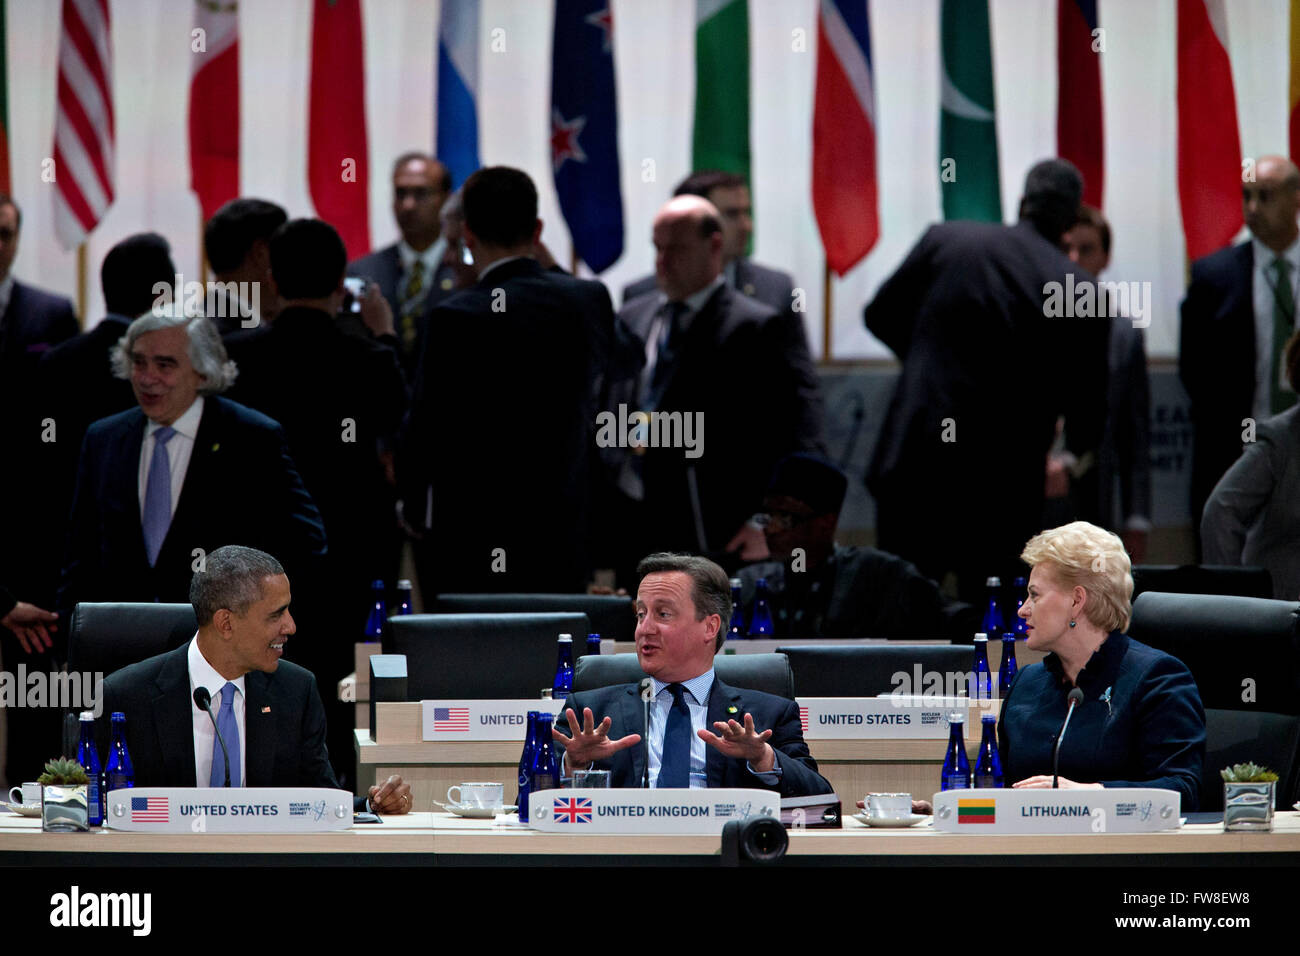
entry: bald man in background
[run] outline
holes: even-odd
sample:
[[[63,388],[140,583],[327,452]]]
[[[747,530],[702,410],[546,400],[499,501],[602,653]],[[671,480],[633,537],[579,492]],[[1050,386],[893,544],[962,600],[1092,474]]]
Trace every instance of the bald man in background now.
[[[1193,430],[1191,504],[1192,527],[1198,531],[1204,504],[1215,484],[1241,454],[1245,419],[1260,421],[1289,408],[1296,399],[1281,368],[1285,343],[1295,328],[1295,295],[1300,267],[1300,230],[1296,225],[1300,206],[1300,169],[1282,156],[1263,156],[1255,164],[1253,181],[1243,181],[1243,214],[1253,238],[1193,262],[1191,278],[1181,309],[1179,364],[1181,378],[1190,398]]]

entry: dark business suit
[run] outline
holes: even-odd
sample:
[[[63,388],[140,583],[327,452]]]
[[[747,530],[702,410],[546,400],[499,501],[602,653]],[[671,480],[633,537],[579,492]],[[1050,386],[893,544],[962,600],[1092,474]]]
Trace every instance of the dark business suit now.
[[[297,472],[278,424],[260,413],[218,396],[207,396],[180,497],[155,565],[149,567],[143,535],[138,489],[138,469],[147,421],[138,407],[98,421],[89,428],[82,449],[57,607],[67,620],[74,605],[80,601],[121,602],[187,602],[196,548],[208,553],[223,545],[238,544],[257,548],[278,557],[290,576],[311,574],[326,545],[320,516]]]
[[[409,378],[414,376],[422,348],[421,344],[433,312],[439,303],[454,292],[455,273],[448,265],[440,264],[431,279],[426,278],[427,291],[417,320],[415,339],[408,344],[401,335],[402,263],[397,242],[351,262],[346,270],[349,276],[363,277],[377,285],[390,306],[398,332],[397,341],[403,366]]]
[[[1109,348],[1108,423],[1100,450],[1097,471],[1099,486],[1098,514],[1102,525],[1122,531],[1128,519],[1135,517],[1149,520],[1151,516],[1150,424],[1150,391],[1143,332],[1133,327],[1131,318],[1117,317],[1112,320]]]
[[[494,267],[474,286],[445,299],[433,313],[433,332],[426,338],[399,461],[399,480],[407,522],[423,526],[431,489],[430,535],[426,535],[424,594],[464,591],[584,591],[589,574],[588,541],[596,405],[613,337],[613,314],[604,285],[549,272],[528,257]]]
[[[797,444],[796,450],[825,455],[824,428],[824,404],[815,364],[810,354],[804,322],[805,312],[795,312],[794,287],[792,277],[787,273],[760,265],[747,258],[735,260],[735,281],[731,285],[736,291],[773,309],[778,315],[778,325],[782,333],[779,348],[789,363],[795,377],[800,405],[796,430]],[[625,308],[638,297],[657,291],[656,277],[652,274],[625,286],[622,303]]]
[[[1242,453],[1243,420],[1252,417],[1256,384],[1256,340],[1253,294],[1254,243],[1250,240],[1193,262],[1190,283],[1181,306],[1179,361],[1180,376],[1191,402],[1193,436],[1190,507],[1193,528],[1198,530],[1204,506],[1216,483]]]
[[[832,786],[820,774],[803,738],[798,708],[794,701],[766,693],[730,687],[715,678],[708,698],[705,728],[715,733],[714,723],[734,719],[741,723],[746,713],[752,714],[756,731],[773,730],[769,743],[777,753],[783,774],[778,784],[769,785],[748,771],[745,760],[727,757],[714,747],[706,745],[706,775],[708,787],[775,789],[783,797],[834,793]],[[617,752],[607,761],[598,761],[594,767],[611,770],[611,786],[618,788],[642,787],[647,767],[646,711],[637,684],[621,684],[573,694],[567,702],[579,716],[589,706],[597,723],[605,717],[612,719],[608,737],[615,739],[634,733],[643,735],[640,744]],[[555,728],[571,737],[566,716],[561,714]]]
[[[127,667],[108,676],[103,685],[104,709],[96,728],[100,753],[107,752],[111,734],[110,715],[116,710],[126,715],[126,740],[138,787],[196,787],[195,754],[192,716],[196,706],[191,698],[187,643],[181,647]],[[326,722],[315,680],[309,671],[282,659],[273,673],[252,671],[245,675],[245,730],[241,743],[245,759],[245,785],[249,787],[305,787],[340,788],[330,765],[325,742]]]
[[[704,417],[703,455],[688,459],[683,448],[649,448],[641,458],[644,489],[644,502],[628,506],[634,514],[624,525],[629,547],[637,558],[656,550],[719,552],[759,507],[776,461],[799,448],[797,433],[802,412],[797,374],[784,355],[785,327],[774,310],[722,284],[693,316],[675,351],[677,356],[657,409],[661,412]],[[618,321],[637,344],[637,362],[644,364],[644,343],[653,330],[660,303],[656,296],[644,296],[623,307]],[[626,377],[612,388],[609,407],[617,414],[619,403],[626,405],[629,413],[640,409],[640,375]],[[606,449],[606,464],[619,466],[630,453],[627,449]]]

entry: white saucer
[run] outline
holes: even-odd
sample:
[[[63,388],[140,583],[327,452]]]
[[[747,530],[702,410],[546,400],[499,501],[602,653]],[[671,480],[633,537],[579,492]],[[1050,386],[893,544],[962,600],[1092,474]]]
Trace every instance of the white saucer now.
[[[474,806],[451,804],[444,804],[434,800],[436,805],[442,807],[449,812],[468,819],[491,819],[498,815],[507,815],[516,811],[516,805],[507,805],[497,808],[483,808]]]
[[[13,812],[21,816],[28,817],[36,817],[41,815],[41,804],[35,804],[30,805],[22,804],[6,803],[6,806]]]
[[[870,827],[883,828],[907,828],[913,826],[922,821],[930,819],[929,815],[915,814],[910,814],[906,817],[894,819],[868,817],[865,813],[860,812],[853,815],[855,819]]]

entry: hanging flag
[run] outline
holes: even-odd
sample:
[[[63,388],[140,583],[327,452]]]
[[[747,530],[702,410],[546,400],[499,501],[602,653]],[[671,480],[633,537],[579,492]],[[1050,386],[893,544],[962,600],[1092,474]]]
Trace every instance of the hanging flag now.
[[[1300,0],[1290,0],[1290,76],[1288,101],[1289,109],[1289,155],[1293,161],[1300,159]]]
[[[693,136],[692,169],[697,170],[721,170],[743,176],[748,182],[750,171],[749,105],[749,46],[747,0],[696,0],[696,89]]]
[[[6,0],[0,0],[0,193],[8,195],[12,193],[8,139],[6,37]]]
[[[990,27],[987,0],[941,0],[941,84],[940,173],[943,208],[945,220],[961,219],[1002,222]]]
[[[240,153],[238,20],[237,3],[218,0],[195,0],[194,29],[203,33],[191,36],[191,80],[189,104],[189,129],[191,186],[199,199],[203,221],[209,219],[221,205],[239,195],[239,159]]]
[[[1058,48],[1058,82],[1057,127],[1058,155],[1074,164],[1083,176],[1084,184],[1083,202],[1098,209],[1102,208],[1104,181],[1104,141],[1102,95],[1099,52],[1094,49],[1093,31],[1099,30],[1097,0],[1058,0],[1057,44]]]
[[[1222,0],[1177,0],[1177,49],[1178,173],[1180,203],[1188,259],[1196,260],[1227,245],[1244,224],[1241,200],[1242,165],[1233,85],[1227,47],[1227,22]]]
[[[108,0],[63,0],[57,73],[57,93],[53,154],[56,188],[52,190],[55,231],[63,247],[70,249],[77,247],[98,224],[113,201],[115,157],[110,18]]]
[[[449,171],[454,188],[458,188],[470,174],[479,168],[477,107],[479,35],[479,0],[445,0],[441,5],[438,46],[436,154]]]
[[[870,31],[866,0],[821,0],[818,21],[818,45],[813,130],[813,203],[828,265],[841,277],[871,250],[878,238],[874,81],[870,52]]]
[[[333,225],[344,241],[350,261],[370,252],[368,213],[368,161],[364,85],[363,39],[360,0],[314,0],[308,155],[308,176],[311,196],[318,216]]]
[[[617,114],[613,59],[613,23],[610,0],[555,0],[552,78],[551,154],[557,194],[578,255],[596,274],[613,264],[623,252],[623,219],[617,141]]]

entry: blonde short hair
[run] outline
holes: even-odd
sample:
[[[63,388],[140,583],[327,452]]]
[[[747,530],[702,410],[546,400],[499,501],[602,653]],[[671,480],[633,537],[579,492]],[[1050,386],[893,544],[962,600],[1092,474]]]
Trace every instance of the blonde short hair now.
[[[1057,582],[1068,588],[1083,586],[1088,596],[1083,617],[1105,632],[1127,630],[1130,622],[1133,585],[1130,559],[1119,536],[1087,522],[1077,521],[1040,533],[1029,540],[1020,557],[1030,566],[1045,565]]]

